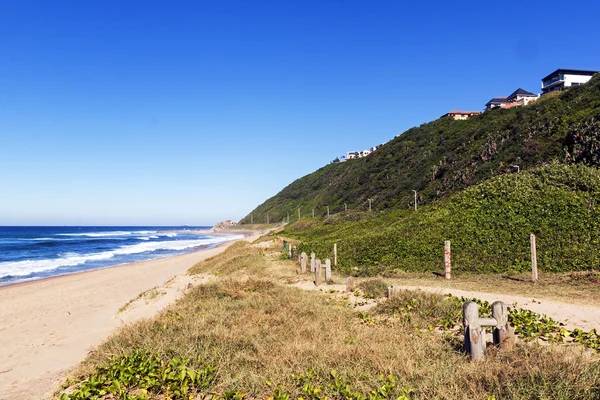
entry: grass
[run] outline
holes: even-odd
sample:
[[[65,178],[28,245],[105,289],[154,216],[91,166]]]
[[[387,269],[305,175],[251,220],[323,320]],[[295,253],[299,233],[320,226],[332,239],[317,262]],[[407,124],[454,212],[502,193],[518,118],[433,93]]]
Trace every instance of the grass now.
[[[343,398],[361,399],[374,398],[449,399],[519,399],[526,398],[549,399],[587,399],[600,397],[600,366],[592,354],[578,347],[563,347],[518,343],[514,351],[500,352],[489,348],[487,360],[478,365],[468,361],[456,337],[429,328],[433,319],[443,319],[450,311],[443,297],[406,292],[403,298],[383,303],[367,314],[354,311],[343,298],[332,298],[319,292],[307,292],[283,284],[296,278],[294,262],[278,260],[280,243],[276,241],[268,249],[246,244],[234,244],[225,253],[192,267],[191,273],[211,273],[220,277],[215,282],[194,288],[178,301],[151,319],[143,320],[123,328],[91,353],[75,373],[72,387],[94,374],[99,366],[115,369],[115,361],[135,359],[136,354],[152,354],[159,360],[186,360],[189,369],[214,371],[199,391],[223,398],[302,398],[306,399]],[[404,301],[415,302],[409,319],[400,317]],[[381,289],[386,282],[380,281],[366,286]],[[157,393],[153,398],[166,398]]]
[[[575,273],[540,273],[537,284],[532,282],[530,273],[512,274],[477,274],[463,273],[453,274],[453,279],[448,280],[430,273],[418,273],[398,272],[386,276],[386,280],[394,285],[439,287],[481,292],[496,293],[556,301],[581,305],[600,306],[600,276],[596,273],[583,274]]]
[[[134,302],[143,298],[149,300],[151,300],[157,297],[166,293],[167,292],[162,292],[158,290],[158,287],[154,287],[148,290],[142,292],[134,298],[133,298],[121,307],[119,309],[119,313],[126,311],[131,305]]]

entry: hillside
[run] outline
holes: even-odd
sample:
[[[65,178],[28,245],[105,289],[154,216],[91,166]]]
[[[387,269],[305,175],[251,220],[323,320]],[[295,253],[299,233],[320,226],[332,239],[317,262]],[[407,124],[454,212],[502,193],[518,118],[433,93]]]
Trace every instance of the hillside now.
[[[339,251],[339,270],[356,275],[373,275],[398,269],[408,271],[442,271],[443,240],[452,241],[453,270],[459,272],[521,272],[530,270],[529,233],[537,235],[538,261],[540,271],[555,272],[600,269],[600,173],[597,168],[580,165],[549,165],[529,171],[496,177],[431,205],[424,206],[417,211],[402,210],[386,213],[353,212],[341,213],[326,219],[304,219],[287,226],[284,234],[301,240],[299,251],[315,252],[319,258],[331,257],[333,244],[337,243]]]
[[[444,118],[410,129],[365,158],[328,165],[292,183],[252,211],[255,222],[265,220],[268,212],[271,221],[280,221],[288,215],[295,218],[299,207],[303,216],[309,216],[314,208],[317,215],[324,216],[328,205],[332,213],[343,211],[345,202],[350,210],[367,210],[370,197],[374,211],[393,208],[409,209],[413,200],[413,189],[418,191],[420,204],[430,203],[495,176],[517,172],[513,165],[527,169],[552,161],[597,165],[600,161],[600,73],[587,83],[556,95],[547,95],[528,107],[491,110],[471,119],[462,121]],[[249,214],[240,222],[250,223]]]

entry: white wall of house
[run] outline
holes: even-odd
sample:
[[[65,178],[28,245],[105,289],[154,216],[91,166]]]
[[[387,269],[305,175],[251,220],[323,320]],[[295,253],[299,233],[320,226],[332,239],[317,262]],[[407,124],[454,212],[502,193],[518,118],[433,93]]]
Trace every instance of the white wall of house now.
[[[592,78],[591,76],[577,75],[566,74],[564,75],[565,81],[565,87],[573,86],[573,83],[578,84],[582,84],[587,82]]]

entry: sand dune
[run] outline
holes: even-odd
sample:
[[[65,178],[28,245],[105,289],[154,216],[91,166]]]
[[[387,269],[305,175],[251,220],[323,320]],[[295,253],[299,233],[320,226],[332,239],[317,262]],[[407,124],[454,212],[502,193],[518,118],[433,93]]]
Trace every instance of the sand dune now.
[[[140,318],[151,316],[181,295],[189,284],[207,277],[191,277],[186,275],[187,270],[196,263],[224,251],[232,242],[228,242],[216,248],[179,256],[115,267],[15,285],[0,288],[0,399],[36,399],[47,398],[61,381],[65,372],[77,365],[93,347],[99,344],[117,328]],[[251,240],[257,236],[250,236],[244,240]]]

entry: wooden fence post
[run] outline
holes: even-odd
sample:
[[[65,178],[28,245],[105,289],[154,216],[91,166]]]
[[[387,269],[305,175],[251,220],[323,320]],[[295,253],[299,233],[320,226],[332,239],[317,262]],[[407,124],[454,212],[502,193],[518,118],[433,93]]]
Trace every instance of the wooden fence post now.
[[[353,277],[349,277],[347,278],[346,287],[346,292],[353,292],[354,290],[354,279]]]
[[[313,252],[311,252],[310,269],[311,272],[315,272],[315,253]]]
[[[503,349],[509,350],[513,348],[515,343],[515,338],[514,329],[509,325],[508,316],[509,316],[506,304],[500,301],[497,301],[492,304],[492,316],[496,321],[496,326],[493,331],[494,344]]]
[[[536,236],[534,234],[530,234],[530,243],[531,253],[532,275],[532,280],[534,283],[537,282],[538,278],[537,261],[536,240]]]
[[[322,283],[321,262],[321,260],[320,259],[316,259],[315,262],[315,285],[318,286]]]
[[[450,241],[445,241],[444,246],[444,256],[445,274],[445,278],[447,279],[451,279],[451,245]]]
[[[334,243],[333,252],[333,265],[337,267],[337,243]]]
[[[464,349],[470,354],[473,361],[478,361],[483,360],[485,347],[485,330],[480,325],[478,307],[477,303],[468,300],[463,306],[463,321],[465,334],[464,335]]]
[[[391,298],[389,299],[396,297],[400,293],[400,289],[399,287],[389,286],[388,289],[388,298]]]
[[[330,282],[331,280],[331,261],[328,257],[326,260],[325,258],[325,280],[326,282]]]
[[[304,274],[306,273],[307,261],[307,254],[304,252],[302,252],[300,256],[301,273]]]

